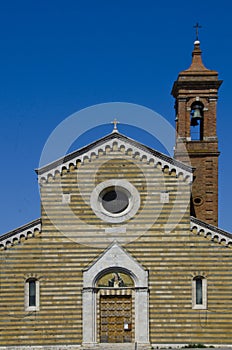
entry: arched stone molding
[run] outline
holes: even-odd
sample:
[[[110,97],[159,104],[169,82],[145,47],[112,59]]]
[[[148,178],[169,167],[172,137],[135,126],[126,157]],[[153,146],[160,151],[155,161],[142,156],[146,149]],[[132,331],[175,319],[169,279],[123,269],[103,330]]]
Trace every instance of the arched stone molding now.
[[[226,246],[231,247],[232,243],[232,234],[231,234],[216,227],[205,223],[193,217],[191,217],[190,226],[191,231],[197,234],[198,235],[204,236],[205,238],[210,239],[214,242],[225,245]]]
[[[96,328],[97,321],[96,298],[96,283],[100,277],[108,271],[116,268],[129,274],[134,281],[135,297],[134,307],[135,319],[135,341],[139,344],[149,344],[149,307],[148,284],[148,273],[133,257],[120,247],[117,243],[113,243],[92,265],[83,272],[83,308],[82,312],[83,318],[83,344],[88,345],[94,345],[97,341],[97,326]]]
[[[192,182],[192,170],[191,168],[172,159],[172,158],[158,152],[152,150],[140,144],[121,135],[116,135],[115,137],[105,141],[104,143],[100,142],[96,145],[87,149],[83,153],[80,151],[67,156],[68,160],[65,157],[51,164],[49,171],[47,166],[37,170],[39,182],[40,184],[47,182],[49,177],[53,177],[53,179],[58,171],[61,174],[75,168],[77,168],[79,163],[84,164],[85,162],[89,162],[102,155],[111,152],[118,151],[122,152],[125,156],[129,156],[155,167],[159,166],[163,170],[165,169],[171,172],[175,171],[177,177],[182,176],[184,181],[188,183]]]

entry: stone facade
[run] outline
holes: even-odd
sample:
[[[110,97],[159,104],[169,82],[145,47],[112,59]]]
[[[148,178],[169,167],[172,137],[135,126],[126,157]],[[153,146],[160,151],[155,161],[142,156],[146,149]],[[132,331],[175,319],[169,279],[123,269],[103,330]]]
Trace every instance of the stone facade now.
[[[211,225],[205,226],[199,221],[193,222],[190,230],[189,202],[191,173],[191,168],[180,169],[181,164],[156,153],[118,134],[112,134],[99,142],[100,148],[97,155],[92,152],[90,158],[79,159],[77,153],[75,162],[52,177],[47,171],[46,178],[40,172],[42,207],[42,228],[36,235],[7,244],[1,254],[1,320],[4,325],[1,331],[1,346],[72,345],[81,345],[85,334],[89,329],[88,321],[94,323],[96,338],[91,338],[97,342],[100,336],[94,318],[83,311],[83,302],[87,306],[86,293],[89,287],[95,294],[99,292],[96,288],[97,276],[91,285],[86,284],[84,277],[90,267],[95,265],[114,242],[128,258],[128,264],[120,254],[108,259],[108,265],[102,265],[102,269],[118,268],[131,274],[134,284],[133,291],[138,295],[139,282],[145,288],[148,312],[147,318],[141,318],[138,305],[133,311],[138,334],[144,330],[144,322],[147,322],[148,336],[141,340],[133,338],[142,344],[146,340],[153,344],[219,343],[226,344],[231,340],[231,313],[232,303],[230,298],[232,261],[230,247],[232,236],[223,231],[217,232]],[[106,222],[97,217],[91,208],[89,200],[95,186],[107,180],[115,181],[119,179],[129,181],[140,193],[140,207],[134,216],[121,223]],[[29,312],[25,310],[24,297],[25,280],[32,277],[39,281],[40,293],[40,310]],[[207,279],[207,308],[198,310],[193,308],[192,285],[194,277],[199,275]],[[148,276],[147,285],[141,282],[143,277],[133,271],[133,264],[129,263],[130,259]],[[68,203],[64,202],[62,193],[69,194]],[[168,199],[163,204],[162,193],[168,193]],[[2,241],[11,238],[9,233],[7,237],[3,236]]]
[[[51,349],[126,348],[148,349],[151,345],[158,347],[179,346],[196,343],[215,345],[232,346],[232,301],[231,297],[232,277],[232,235],[211,224],[217,222],[217,162],[218,154],[216,134],[216,98],[219,85],[216,72],[206,70],[201,61],[198,45],[193,53],[193,62],[189,70],[185,71],[174,85],[173,94],[177,101],[177,128],[178,134],[175,155],[177,159],[173,159],[118,133],[116,126],[112,133],[77,151],[38,170],[41,195],[41,218],[0,237],[1,256],[0,265],[0,320],[1,324],[0,349]],[[200,141],[190,140],[190,125],[189,108],[200,99],[204,100],[205,135]],[[199,74],[199,68],[204,77],[206,85],[194,78]],[[191,97],[190,85],[199,87]],[[191,193],[194,199],[201,198],[202,202],[195,201],[191,207]],[[188,158],[196,169],[191,169]],[[107,342],[117,343],[107,347]]]

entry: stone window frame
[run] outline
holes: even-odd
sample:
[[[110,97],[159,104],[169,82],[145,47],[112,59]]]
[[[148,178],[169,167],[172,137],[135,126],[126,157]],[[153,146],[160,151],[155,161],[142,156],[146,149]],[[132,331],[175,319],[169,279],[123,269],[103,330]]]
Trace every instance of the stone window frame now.
[[[96,215],[98,217],[102,220],[106,222],[113,223],[121,223],[134,217],[140,207],[140,195],[138,191],[135,186],[128,181],[124,179],[112,179],[101,182],[94,189],[91,194],[90,200],[90,204],[93,211]],[[120,213],[114,214],[105,210],[101,202],[100,195],[109,188],[114,187],[118,187],[123,191],[128,194],[129,203],[127,207],[124,211]]]
[[[24,286],[24,303],[25,311],[29,312],[38,311],[39,311],[40,307],[40,284],[38,279],[34,277],[30,277],[26,279]],[[35,281],[35,305],[31,306],[29,304],[29,282],[31,281]]]
[[[207,279],[205,276],[199,275],[197,275],[193,277],[192,282],[192,309],[199,310],[206,310],[207,308]],[[196,280],[200,278],[202,281],[202,302],[201,304],[197,304],[196,301]]]

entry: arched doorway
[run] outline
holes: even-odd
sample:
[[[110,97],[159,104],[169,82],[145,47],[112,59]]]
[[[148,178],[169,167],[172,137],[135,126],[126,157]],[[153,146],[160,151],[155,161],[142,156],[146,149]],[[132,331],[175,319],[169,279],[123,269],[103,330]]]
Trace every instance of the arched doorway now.
[[[128,343],[134,341],[134,283],[130,275],[122,271],[118,268],[114,268],[100,276],[96,284],[96,288],[98,289],[97,296],[97,319],[98,341],[101,343]]]
[[[93,345],[97,343],[114,342],[135,342],[142,345],[149,343],[149,311],[148,280],[148,273],[132,256],[116,243],[113,243],[94,263],[83,271],[83,294],[82,303],[83,345]],[[115,324],[114,319],[109,319],[111,310],[114,314],[115,318],[117,314],[118,328]],[[129,313],[128,317],[124,316],[127,310]],[[112,326],[107,324],[112,321]],[[122,308],[124,313],[120,313]]]

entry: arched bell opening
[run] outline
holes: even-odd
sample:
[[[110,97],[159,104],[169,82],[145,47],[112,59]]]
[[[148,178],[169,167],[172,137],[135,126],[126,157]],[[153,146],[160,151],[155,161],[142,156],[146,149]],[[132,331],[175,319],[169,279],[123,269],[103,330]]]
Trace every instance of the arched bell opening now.
[[[196,141],[203,140],[203,136],[204,116],[204,106],[201,102],[197,101],[191,105],[190,120],[190,133],[191,139],[192,141]]]

